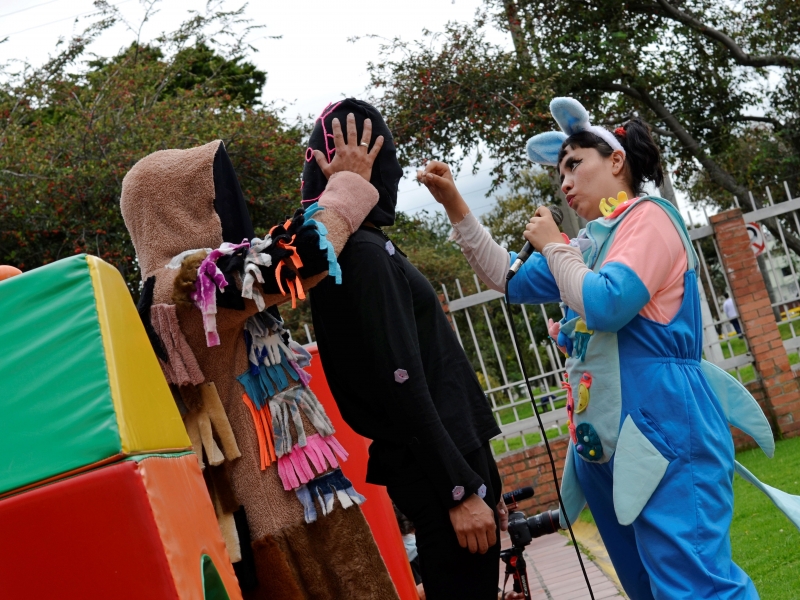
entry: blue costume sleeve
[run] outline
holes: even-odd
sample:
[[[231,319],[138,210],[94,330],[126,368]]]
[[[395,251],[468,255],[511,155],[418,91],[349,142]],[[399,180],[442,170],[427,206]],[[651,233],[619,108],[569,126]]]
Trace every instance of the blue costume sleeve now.
[[[597,273],[591,272],[586,275],[583,284],[583,298],[586,315],[586,327],[591,330],[617,332],[634,318],[650,300],[650,294],[643,282],[631,268],[619,262],[611,262],[604,265]]]
[[[535,304],[555,302],[561,302],[560,291],[543,255],[536,252],[524,263],[517,274],[508,284],[508,298],[511,303],[520,304]],[[513,264],[517,257],[517,253],[511,252],[510,264]]]

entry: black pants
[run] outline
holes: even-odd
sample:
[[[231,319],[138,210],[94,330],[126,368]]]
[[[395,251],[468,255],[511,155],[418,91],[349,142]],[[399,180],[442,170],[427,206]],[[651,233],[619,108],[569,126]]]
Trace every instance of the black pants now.
[[[435,499],[428,482],[421,473],[419,479],[387,486],[388,494],[400,511],[414,523],[423,586],[428,600],[496,600],[500,570],[500,539],[496,506],[501,496],[502,486],[498,470],[488,443],[465,457],[466,461],[485,483],[487,490],[484,500],[495,512],[497,543],[484,554],[470,553],[468,549],[461,548],[449,518],[449,511]]]
[[[741,335],[741,328],[740,323],[738,318],[734,318],[730,319],[730,322],[737,334]]]

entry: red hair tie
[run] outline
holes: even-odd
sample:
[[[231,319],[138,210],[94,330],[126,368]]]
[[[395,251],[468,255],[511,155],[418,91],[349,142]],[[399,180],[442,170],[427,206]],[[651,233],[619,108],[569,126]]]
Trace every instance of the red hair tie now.
[[[614,130],[614,134],[620,137],[626,137],[626,130],[621,126],[619,127],[618,127]]]

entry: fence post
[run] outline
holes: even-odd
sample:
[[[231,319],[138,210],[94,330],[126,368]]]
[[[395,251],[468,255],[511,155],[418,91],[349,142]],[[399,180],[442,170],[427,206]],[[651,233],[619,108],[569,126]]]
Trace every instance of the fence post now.
[[[765,397],[765,403],[776,433],[785,436],[800,435],[800,384],[791,369],[786,351],[783,345],[764,280],[752,251],[741,209],[736,208],[712,216],[710,220],[719,246],[723,266],[726,270],[734,299],[739,311],[739,319],[753,355],[756,372],[760,375]]]

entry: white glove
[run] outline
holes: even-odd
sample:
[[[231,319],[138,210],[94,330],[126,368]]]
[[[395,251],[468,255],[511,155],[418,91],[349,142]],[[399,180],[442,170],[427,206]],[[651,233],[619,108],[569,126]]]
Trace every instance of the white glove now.
[[[282,361],[281,349],[289,361],[296,361],[298,357],[294,353],[283,341],[281,336],[277,333],[273,333],[266,340],[264,344],[267,350],[267,356],[271,365],[280,365]]]

